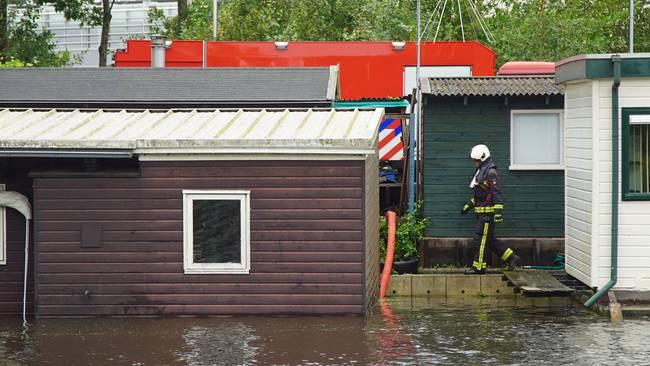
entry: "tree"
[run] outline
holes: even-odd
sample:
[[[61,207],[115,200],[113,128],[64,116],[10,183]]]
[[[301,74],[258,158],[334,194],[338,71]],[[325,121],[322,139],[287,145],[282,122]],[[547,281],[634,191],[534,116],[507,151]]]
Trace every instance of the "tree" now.
[[[49,3],[53,4],[57,12],[62,12],[67,20],[74,20],[79,21],[82,25],[101,26],[100,44],[98,49],[99,55],[99,66],[102,67],[106,66],[106,61],[108,54],[108,44],[110,32],[110,24],[112,17],[112,10],[115,0],[101,0],[101,5],[97,5],[93,0],[38,0],[42,3]]]
[[[8,0],[0,0],[0,57],[3,57],[7,47],[8,43]]]
[[[38,20],[40,16],[40,7],[32,1],[26,1],[19,3],[17,7],[8,12],[7,45],[3,51],[3,62],[4,67],[27,67],[31,66],[50,67],[55,67],[67,65],[77,60],[71,59],[69,52],[55,52],[53,41],[53,35],[50,31],[44,30],[39,30]]]
[[[175,37],[173,38],[179,38],[182,30],[182,27],[185,22],[187,18],[188,7],[187,0],[177,0],[177,12],[178,12],[175,30]]]
[[[531,60],[554,61],[577,54],[588,53],[608,53],[627,52],[628,10],[627,3],[619,0],[576,0],[572,1],[556,0],[494,0],[485,5],[495,9],[494,14],[486,19],[496,39],[495,44],[491,45],[498,54],[498,65],[508,60]],[[643,7],[641,2],[637,1],[635,12],[635,52],[650,51],[650,9]],[[495,7],[494,2],[499,2],[502,7]]]

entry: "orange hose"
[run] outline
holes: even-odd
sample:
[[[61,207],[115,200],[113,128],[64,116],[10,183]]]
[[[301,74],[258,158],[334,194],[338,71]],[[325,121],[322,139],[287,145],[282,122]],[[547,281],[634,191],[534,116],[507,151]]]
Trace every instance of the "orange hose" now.
[[[391,211],[387,211],[386,215],[388,227],[387,228],[387,241],[386,256],[384,265],[383,270],[381,274],[380,287],[380,298],[384,298],[385,296],[391,273],[394,259],[395,239],[396,227],[396,216],[395,212]]]

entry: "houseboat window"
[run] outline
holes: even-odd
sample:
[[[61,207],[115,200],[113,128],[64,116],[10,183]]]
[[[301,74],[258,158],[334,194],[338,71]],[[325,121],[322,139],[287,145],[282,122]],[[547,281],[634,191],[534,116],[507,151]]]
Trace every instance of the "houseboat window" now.
[[[249,220],[249,191],[196,191],[184,190],[183,194],[184,200],[184,273],[248,273],[250,269]]]
[[[6,228],[5,209],[2,205],[0,208],[0,265],[6,265]],[[0,191],[5,191],[5,185],[0,183]]]
[[[559,110],[512,110],[511,115],[511,125],[510,170],[564,170],[563,161],[563,112]]]
[[[650,108],[623,108],[622,142],[623,158],[623,200],[650,200]]]

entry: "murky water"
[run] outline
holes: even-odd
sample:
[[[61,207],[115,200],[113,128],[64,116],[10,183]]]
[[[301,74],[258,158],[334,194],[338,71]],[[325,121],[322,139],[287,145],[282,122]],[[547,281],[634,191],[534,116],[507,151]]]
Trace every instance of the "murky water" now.
[[[485,364],[552,365],[650,365],[650,319],[634,319],[615,324],[586,311],[568,299],[486,299],[467,298],[452,300],[393,300],[378,308],[377,314],[367,317],[259,317],[114,319],[48,319],[35,321],[27,332],[23,333],[18,319],[0,319],[0,364],[31,365],[304,365],[375,364],[434,365]]]

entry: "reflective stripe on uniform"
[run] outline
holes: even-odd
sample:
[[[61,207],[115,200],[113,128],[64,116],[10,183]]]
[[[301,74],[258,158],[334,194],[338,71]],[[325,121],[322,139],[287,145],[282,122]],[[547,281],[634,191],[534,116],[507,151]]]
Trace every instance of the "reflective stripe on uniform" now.
[[[504,252],[502,256],[501,257],[502,260],[505,261],[513,254],[513,250],[509,248],[507,248]]]
[[[504,208],[502,204],[497,204],[493,206],[478,206],[473,209],[477,213],[492,213],[499,210],[503,210],[503,208]]]
[[[485,222],[483,230],[483,234],[481,240],[479,251],[478,262],[474,262],[474,265],[476,269],[481,270],[487,268],[487,263],[484,263],[484,258],[483,260],[484,254],[486,241],[488,233],[489,227],[489,223]]]
[[[493,213],[494,211],[494,207],[492,206],[478,206],[480,207],[475,207],[474,210],[477,213]]]

